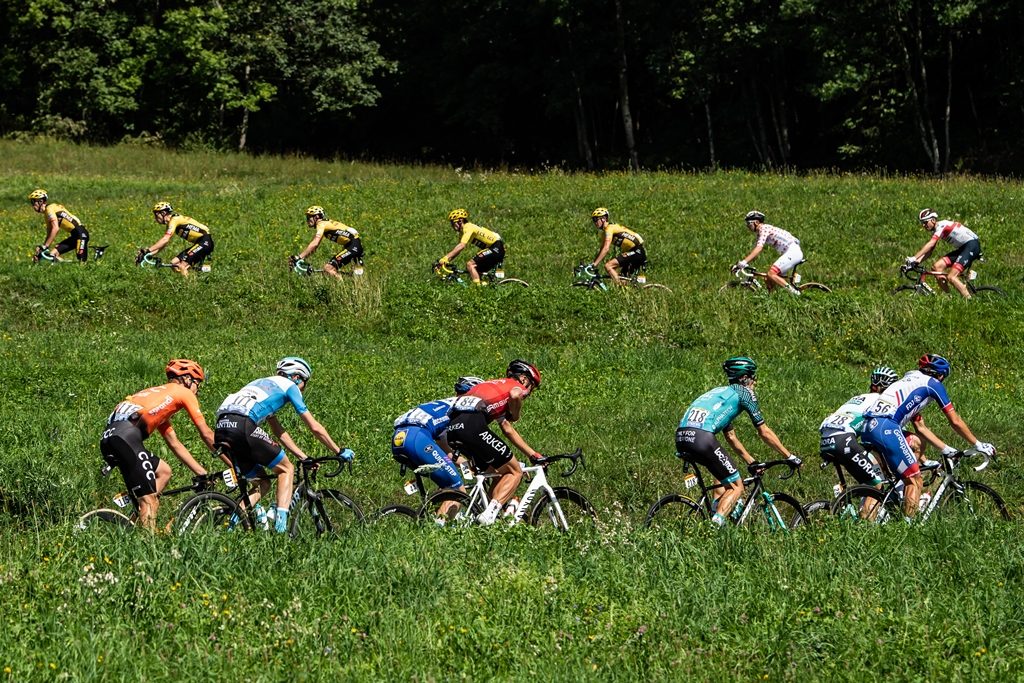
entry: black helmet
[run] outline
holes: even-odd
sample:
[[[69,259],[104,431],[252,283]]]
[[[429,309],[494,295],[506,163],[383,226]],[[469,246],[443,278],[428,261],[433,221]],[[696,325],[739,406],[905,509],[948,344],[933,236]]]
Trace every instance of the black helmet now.
[[[512,361],[508,366],[506,376],[511,377],[519,375],[524,375],[530,378],[535,388],[539,388],[541,384],[541,376],[537,368],[533,365],[521,359],[517,359]]]

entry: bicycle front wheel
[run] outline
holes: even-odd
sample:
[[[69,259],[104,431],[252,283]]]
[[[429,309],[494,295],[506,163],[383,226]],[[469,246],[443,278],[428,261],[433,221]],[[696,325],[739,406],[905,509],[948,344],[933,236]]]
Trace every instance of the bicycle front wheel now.
[[[657,283],[647,283],[640,286],[641,290],[654,290],[665,291],[672,294],[672,290],[667,286],[663,284]]]
[[[970,515],[978,518],[1010,520],[1010,513],[1001,496],[989,487],[981,483],[973,481],[961,481],[960,483],[965,489],[961,492],[954,490],[943,502],[944,515],[949,513]]]
[[[839,520],[845,523],[872,524],[882,524],[903,521],[902,503],[892,494],[887,494],[871,486],[860,485],[849,488],[833,501],[831,511]]]
[[[655,502],[648,510],[644,524],[645,528],[688,532],[693,530],[702,522],[709,519],[706,510],[698,503],[680,494],[670,494]]]
[[[116,529],[120,530],[132,528],[134,525],[130,518],[120,512],[110,509],[97,509],[86,513],[81,516],[76,524],[75,529],[78,531],[94,531],[97,529]]]
[[[914,285],[900,285],[893,289],[892,294],[898,294],[902,293],[915,294],[919,292],[918,287]],[[924,290],[920,290],[922,294],[929,293]]]
[[[504,278],[497,281],[496,286],[501,287],[511,285],[516,285],[520,287],[529,287],[529,283],[524,280],[516,278]]]
[[[185,502],[176,514],[171,528],[176,534],[219,532],[235,527],[249,529],[248,516],[241,512],[237,502],[228,496],[217,492],[208,491],[197,494]]]
[[[392,527],[407,526],[418,523],[420,519],[419,514],[417,510],[407,506],[399,504],[392,504],[382,508],[373,515],[372,522],[374,526],[381,526],[387,528]]]
[[[783,493],[777,493],[769,494],[767,498],[763,492],[756,502],[749,503],[759,508],[750,511],[746,516],[746,524],[750,527],[756,529],[763,529],[773,532],[787,532],[805,524],[808,520],[803,506],[793,497]]]
[[[570,528],[593,528],[596,523],[596,513],[592,505],[582,494],[575,490],[567,487],[553,488],[554,499],[544,491],[534,505],[529,517],[530,525],[537,527],[554,528],[560,531],[566,531]]]
[[[358,505],[350,498],[339,490],[323,489],[303,498],[302,502],[289,521],[289,533],[292,538],[305,537],[309,538],[321,536],[338,537],[361,525],[364,519],[364,515]]]
[[[823,293],[830,293],[833,291],[829,287],[823,284],[814,282],[809,282],[801,284],[796,288],[804,295],[809,293],[813,294],[818,292]]]

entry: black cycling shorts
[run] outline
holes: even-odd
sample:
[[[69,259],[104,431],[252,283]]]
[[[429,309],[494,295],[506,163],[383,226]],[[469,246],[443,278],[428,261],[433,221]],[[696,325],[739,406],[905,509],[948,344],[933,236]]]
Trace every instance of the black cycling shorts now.
[[[129,491],[137,498],[156,493],[156,471],[161,459],[146,449],[143,442],[145,437],[141,429],[133,421],[123,420],[108,425],[101,438],[100,451],[106,463],[118,468]]]
[[[479,272],[484,273],[493,269],[503,262],[505,255],[505,249],[502,240],[498,240],[488,248],[481,251],[471,259],[475,264]]]
[[[356,238],[349,242],[344,250],[335,255],[329,262],[334,268],[338,269],[346,265],[355,259],[361,259],[364,253],[360,238]]]
[[[190,247],[184,250],[177,255],[177,259],[186,263],[191,267],[202,263],[214,250],[214,244],[211,235],[205,235]]]
[[[252,478],[263,473],[263,468],[274,468],[284,457],[284,450],[267,432],[246,416],[228,413],[218,416],[214,434],[214,447],[225,454],[232,462],[236,470],[240,475]]]
[[[448,443],[472,461],[476,469],[483,471],[492,468],[497,469],[512,459],[512,450],[503,440],[490,431],[485,413],[475,412],[451,413],[447,433]]]
[[[623,275],[630,275],[646,266],[647,262],[646,252],[643,245],[639,245],[627,252],[621,254],[615,258],[621,270]]]
[[[856,479],[858,483],[868,485],[877,485],[883,481],[880,469],[867,452],[858,441],[855,434],[846,431],[825,429],[821,432],[820,455],[825,462],[835,462],[839,464]]]
[[[724,483],[731,483],[741,478],[740,474],[732,460],[722,448],[714,434],[706,430],[691,428],[679,428],[676,432],[676,447],[677,453],[680,457],[705,467],[717,481]]]
[[[975,239],[967,242],[944,256],[949,265],[957,265],[961,271],[967,271],[971,265],[981,254],[981,248],[979,239]]]
[[[80,225],[71,231],[70,235],[55,246],[58,253],[62,255],[74,249],[78,260],[83,261],[87,260],[88,254],[88,249],[89,234],[84,225]]]

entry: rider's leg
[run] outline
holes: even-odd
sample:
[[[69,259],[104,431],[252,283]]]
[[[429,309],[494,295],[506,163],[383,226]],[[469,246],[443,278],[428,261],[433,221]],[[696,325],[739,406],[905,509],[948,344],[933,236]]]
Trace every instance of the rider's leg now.
[[[947,257],[944,256],[937,259],[932,266],[932,272],[945,273],[949,267],[951,262]],[[942,277],[936,276],[937,283],[944,293],[949,291],[947,277]]]
[[[912,475],[908,469],[902,476],[904,483],[904,513],[906,517],[911,518],[917,514],[918,510],[918,504],[923,488],[923,479],[915,462]]]
[[[972,297],[965,283],[961,278],[963,271],[961,264],[954,264],[950,270],[948,277],[949,283],[966,299],[971,299]]]
[[[481,284],[480,275],[476,264],[474,259],[470,259],[467,263],[467,270],[470,276],[471,280],[474,284]]]
[[[617,257],[607,261],[604,265],[604,267],[609,277],[617,284],[621,284],[622,280],[618,271],[619,265]]]
[[[277,490],[276,499],[277,507],[275,523],[276,532],[282,533],[287,530],[287,521],[293,492],[294,466],[282,451],[280,460],[272,466],[272,470],[277,476]]]
[[[140,524],[151,531],[156,531],[156,515],[160,504],[159,494],[166,486],[172,474],[170,466],[165,462],[160,460],[155,471],[155,493],[138,496]]]
[[[737,502],[743,494],[744,490],[744,484],[742,478],[737,475],[736,479],[729,483],[723,483],[721,490],[722,492],[718,499],[717,511],[714,516],[716,518],[714,521],[721,526],[729,516]]]

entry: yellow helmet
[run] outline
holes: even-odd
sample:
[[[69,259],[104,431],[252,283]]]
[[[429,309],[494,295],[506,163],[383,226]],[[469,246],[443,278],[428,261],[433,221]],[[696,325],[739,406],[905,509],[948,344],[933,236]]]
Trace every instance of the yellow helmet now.
[[[28,194],[28,199],[30,202],[34,202],[38,200],[47,201],[48,197],[46,190],[42,189],[37,189]]]
[[[173,210],[172,206],[166,201],[162,201],[156,203],[153,207],[152,211],[155,213],[168,212],[172,212]]]
[[[594,218],[604,217],[606,218],[610,216],[608,209],[603,207],[599,207],[594,210],[591,215],[593,219]]]
[[[451,211],[448,215],[448,220],[451,222],[458,220],[468,220],[469,216],[468,211],[462,208],[458,208]]]
[[[305,212],[306,217],[309,218],[316,216],[322,219],[325,218],[325,211],[322,206],[314,205],[308,208]]]

